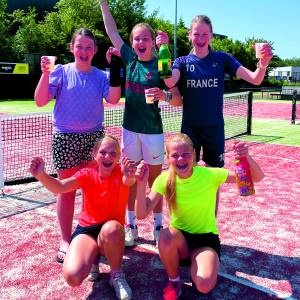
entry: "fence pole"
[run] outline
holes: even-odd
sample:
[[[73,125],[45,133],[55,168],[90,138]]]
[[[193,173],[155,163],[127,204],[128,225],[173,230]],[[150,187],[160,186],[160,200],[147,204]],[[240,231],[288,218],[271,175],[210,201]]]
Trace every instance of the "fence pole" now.
[[[0,115],[0,192],[3,189],[4,185],[4,166],[3,155],[2,138],[2,119]]]
[[[293,90],[292,105],[292,111],[291,124],[295,124],[296,116],[296,104],[297,90]]]
[[[252,115],[253,99],[253,92],[251,91],[249,92],[248,93],[248,106],[247,123],[247,134],[250,135],[251,135],[252,129]]]

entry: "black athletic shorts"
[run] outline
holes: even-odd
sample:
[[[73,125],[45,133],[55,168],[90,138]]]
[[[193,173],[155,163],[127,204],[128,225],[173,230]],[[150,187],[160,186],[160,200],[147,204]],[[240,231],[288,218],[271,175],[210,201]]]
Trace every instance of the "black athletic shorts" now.
[[[220,261],[221,253],[221,245],[218,234],[209,233],[199,234],[193,234],[180,230],[184,236],[189,248],[190,253],[191,252],[196,249],[204,247],[208,247],[214,249],[218,255]],[[186,258],[188,259],[181,259],[180,261],[180,265],[183,266],[190,266],[191,263],[190,258]]]
[[[181,132],[187,134],[191,139],[194,145],[196,153],[196,161],[198,162],[200,159],[200,153],[202,148],[203,155],[202,160],[208,165],[212,167],[223,167],[224,165],[225,136],[224,127],[223,125],[217,126],[206,127],[194,126],[190,126],[182,124]]]
[[[98,236],[104,223],[103,224],[99,224],[91,226],[87,226],[85,227],[81,226],[78,224],[73,233],[71,237],[71,240],[73,240],[77,235],[84,234],[91,236],[96,242],[98,237]]]

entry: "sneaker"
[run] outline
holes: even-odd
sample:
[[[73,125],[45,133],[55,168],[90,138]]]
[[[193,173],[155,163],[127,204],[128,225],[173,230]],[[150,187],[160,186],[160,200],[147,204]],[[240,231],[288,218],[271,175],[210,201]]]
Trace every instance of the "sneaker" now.
[[[158,227],[157,225],[153,232],[153,239],[156,245],[158,245],[159,237],[160,237],[160,233],[163,228],[163,226],[159,225]]]
[[[138,231],[137,226],[135,226],[128,224],[125,228],[125,246],[134,246],[135,242],[138,238]]]
[[[99,268],[99,264],[97,263],[98,264],[93,263],[89,274],[87,278],[87,280],[93,282],[98,280],[100,276]]]
[[[118,272],[113,278],[111,277],[109,282],[112,287],[114,288],[116,295],[117,299],[122,300],[130,300],[132,297],[132,291],[125,278],[125,274],[121,272]]]
[[[181,294],[181,282],[179,281],[169,281],[167,286],[164,288],[163,293],[163,300],[175,300],[179,299],[179,298]]]

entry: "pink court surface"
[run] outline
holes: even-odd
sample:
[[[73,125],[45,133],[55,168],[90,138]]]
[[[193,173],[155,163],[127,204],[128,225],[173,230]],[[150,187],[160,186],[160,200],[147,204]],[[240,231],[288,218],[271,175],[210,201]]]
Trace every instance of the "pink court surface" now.
[[[255,185],[257,195],[245,197],[238,196],[236,186],[232,184],[222,185],[218,217],[220,237],[222,244],[221,267],[216,288],[209,295],[200,295],[193,290],[187,268],[180,268],[183,284],[183,293],[180,299],[192,300],[197,299],[300,299],[300,207],[299,203],[300,189],[300,154],[299,147],[294,147],[251,142],[249,144],[251,153],[264,170],[266,176],[263,181]],[[100,264],[101,276],[100,280],[94,283],[85,280],[79,288],[71,288],[64,282],[60,264],[56,263],[55,257],[59,239],[59,233],[56,215],[56,196],[46,191],[40,184],[35,182],[21,185],[5,186],[0,201],[0,247],[1,251],[0,272],[0,299],[100,299],[107,300],[116,298],[108,283],[109,267],[106,260],[102,259]],[[125,250],[123,266],[128,281],[133,291],[133,299],[142,300],[158,300],[167,281],[167,277],[159,258],[157,250],[152,241],[152,216],[147,219],[138,222],[140,238],[136,246]],[[233,168],[231,147],[232,141],[226,143],[226,167]],[[81,202],[81,195],[79,191],[76,198],[76,214],[74,220],[74,227]],[[168,225],[169,218],[166,207],[164,207],[164,226]],[[254,115],[258,116],[258,111],[254,106]]]

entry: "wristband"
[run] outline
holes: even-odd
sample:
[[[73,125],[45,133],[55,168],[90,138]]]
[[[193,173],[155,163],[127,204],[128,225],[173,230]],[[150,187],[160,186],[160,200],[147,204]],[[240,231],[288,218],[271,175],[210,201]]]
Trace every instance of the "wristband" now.
[[[165,97],[164,101],[169,103],[172,99],[172,93],[169,91],[167,91],[163,90],[164,95],[165,93]]]
[[[121,73],[120,75],[122,64],[123,66],[123,62],[121,58],[113,54],[111,55],[110,72],[110,86],[115,87],[117,87],[121,85]]]

